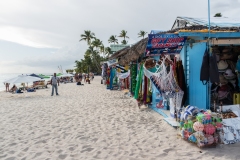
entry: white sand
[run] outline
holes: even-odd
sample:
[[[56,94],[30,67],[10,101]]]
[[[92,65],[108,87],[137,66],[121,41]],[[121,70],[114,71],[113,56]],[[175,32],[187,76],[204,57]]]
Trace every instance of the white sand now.
[[[84,159],[108,159],[112,160],[119,159],[125,160],[132,159],[145,159],[150,160],[161,159],[186,159],[240,159],[240,144],[230,145],[226,145],[211,149],[199,149],[194,145],[186,142],[176,136],[176,130],[170,126],[163,120],[161,115],[149,109],[143,109],[139,110],[134,99],[124,97],[123,92],[106,90],[105,86],[100,84],[100,77],[96,77],[92,83],[81,86],[76,86],[75,83],[69,84],[60,84],[59,91],[60,96],[50,96],[51,92],[50,89],[41,89],[34,93],[27,93],[27,96],[7,93],[3,92],[0,93],[0,159],[6,160],[21,159],[31,160],[36,159],[42,160],[49,159],[73,159],[77,160]]]

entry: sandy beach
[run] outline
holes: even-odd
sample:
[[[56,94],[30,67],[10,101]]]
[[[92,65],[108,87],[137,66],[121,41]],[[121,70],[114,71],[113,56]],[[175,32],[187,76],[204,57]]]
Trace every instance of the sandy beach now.
[[[20,94],[20,95],[2,92],[0,94],[0,159],[7,160],[36,160],[57,159],[76,160],[85,159],[89,160],[94,159],[108,159],[113,160],[117,159],[124,160],[135,160],[144,159],[148,160],[165,159],[194,159],[240,159],[240,143],[232,145],[221,145],[216,148],[206,149],[200,149],[194,145],[184,141],[177,136],[176,130],[167,124],[159,114],[147,108],[139,109],[134,99],[124,96],[124,92],[106,90],[105,86],[100,84],[100,77],[96,76],[92,84],[86,84],[83,86],[78,86],[74,83],[66,84],[60,84],[59,89],[60,96],[55,96],[51,97],[51,88],[45,89],[40,89],[35,93]]]

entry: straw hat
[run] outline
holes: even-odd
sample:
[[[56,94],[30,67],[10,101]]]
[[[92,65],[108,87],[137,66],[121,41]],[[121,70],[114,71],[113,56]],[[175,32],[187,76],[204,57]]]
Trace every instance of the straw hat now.
[[[221,59],[218,63],[218,67],[219,71],[225,71],[228,67],[228,66],[227,62],[226,62],[222,60]]]
[[[226,48],[222,50],[222,53],[227,53],[231,52],[231,49],[230,48]]]
[[[227,79],[231,80],[235,78],[236,78],[236,77],[235,73],[234,75],[231,69],[227,69],[224,74],[224,77]]]
[[[220,75],[219,78],[221,85],[226,85],[228,82],[224,77],[223,75]]]

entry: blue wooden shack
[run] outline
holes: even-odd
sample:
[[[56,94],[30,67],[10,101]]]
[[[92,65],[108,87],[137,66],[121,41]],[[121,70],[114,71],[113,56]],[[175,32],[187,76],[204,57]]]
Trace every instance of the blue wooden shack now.
[[[236,20],[228,18],[216,17],[218,18],[212,18],[210,24],[211,31],[209,35],[208,28],[208,18],[199,18],[177,17],[170,31],[162,32],[158,32],[157,34],[161,34],[177,33],[181,37],[187,37],[187,40],[182,49],[180,53],[180,56],[183,63],[186,80],[187,90],[185,94],[187,94],[187,101],[185,102],[185,106],[188,105],[196,106],[202,109],[209,109],[213,104],[211,101],[211,83],[204,85],[200,80],[200,72],[204,53],[210,41],[210,50],[212,46],[225,47],[236,47],[240,46],[240,20]],[[156,104],[159,100],[158,93],[154,87],[153,97],[152,98],[153,100],[151,108],[163,115],[165,117],[169,117],[169,112],[156,108]],[[155,56],[154,59],[159,59],[159,56]],[[150,33],[156,34],[155,31]],[[237,54],[240,55],[240,52]]]
[[[208,41],[209,33],[203,28],[208,27],[208,20],[203,18],[177,17],[171,30],[180,29],[178,32],[179,36],[188,37],[188,40],[180,54],[183,61],[185,72],[188,96],[186,103],[204,109],[209,109],[211,104],[210,103],[210,85],[212,84],[204,85],[200,80],[200,70],[202,62],[203,55],[206,49]],[[219,17],[217,18],[212,18],[210,25],[211,30],[210,35],[210,46],[240,46],[240,21],[232,19]],[[179,28],[183,28],[188,27],[191,29],[182,30]]]

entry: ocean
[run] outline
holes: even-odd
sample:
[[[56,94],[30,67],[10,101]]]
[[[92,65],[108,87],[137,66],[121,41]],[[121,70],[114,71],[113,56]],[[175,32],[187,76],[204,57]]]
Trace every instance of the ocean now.
[[[4,73],[0,73],[0,91],[4,91],[5,90],[5,86],[3,82],[8,79],[16,77],[19,75],[22,75],[18,73],[10,73],[4,74],[6,73],[2,74]],[[45,75],[53,75],[51,74],[47,73],[49,74],[43,73]],[[10,84],[10,89],[13,85],[14,84]],[[28,74],[32,74],[30,73],[24,73],[24,75]],[[21,84],[16,84],[18,86]],[[49,79],[44,79],[47,80]],[[28,84],[31,85],[33,84]],[[36,72],[35,74],[37,74]]]

